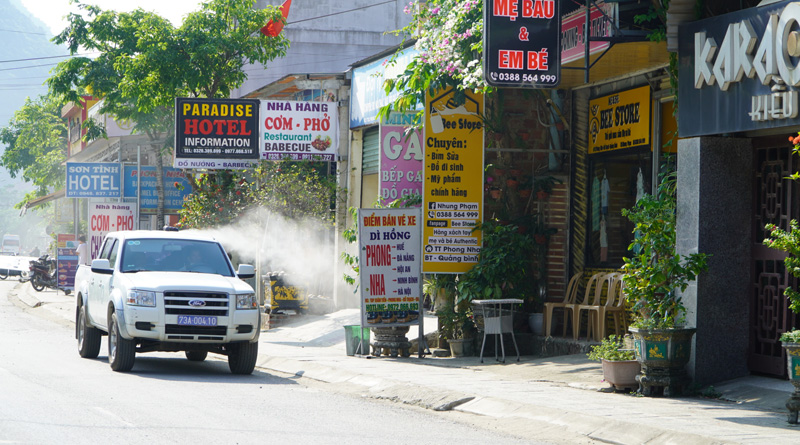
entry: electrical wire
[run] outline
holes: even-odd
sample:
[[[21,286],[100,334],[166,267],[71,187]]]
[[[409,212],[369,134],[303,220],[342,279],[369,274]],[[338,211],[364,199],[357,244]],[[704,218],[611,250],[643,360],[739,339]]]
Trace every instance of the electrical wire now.
[[[289,22],[288,20],[286,23],[287,27],[289,25],[317,19],[329,17],[342,14],[361,10],[390,3],[396,3],[397,0],[389,0],[383,2],[352,9],[319,16]]]

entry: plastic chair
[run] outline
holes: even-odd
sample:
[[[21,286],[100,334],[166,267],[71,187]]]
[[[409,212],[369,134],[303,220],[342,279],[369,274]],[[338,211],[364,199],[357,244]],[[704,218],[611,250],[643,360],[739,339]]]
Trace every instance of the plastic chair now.
[[[582,300],[573,304],[566,305],[564,310],[571,311],[572,315],[573,339],[578,340],[581,324],[580,322],[581,308],[586,308],[592,306],[595,300],[599,303],[599,297],[595,296],[598,292],[602,293],[602,285],[607,273],[597,273],[590,277],[586,285],[584,295]]]
[[[582,276],[582,273],[577,273],[571,278],[565,291],[564,297],[561,302],[548,302],[544,303],[544,328],[545,336],[551,336],[553,314],[555,309],[563,309],[563,327],[562,336],[566,336],[567,325],[568,323],[567,311],[564,307],[569,304],[574,304],[578,292],[580,280]]]
[[[613,273],[613,282],[610,284],[606,304],[602,306],[599,312],[599,321],[598,326],[601,339],[605,337],[607,327],[606,324],[608,314],[612,314],[614,321],[615,334],[618,335],[624,334],[627,330],[628,326],[626,302],[626,296],[624,290],[623,273]]]

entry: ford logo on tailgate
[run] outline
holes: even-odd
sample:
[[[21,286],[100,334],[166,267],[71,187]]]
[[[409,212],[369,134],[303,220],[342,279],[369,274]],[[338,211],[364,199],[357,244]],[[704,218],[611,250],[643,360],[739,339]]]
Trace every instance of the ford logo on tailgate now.
[[[196,299],[188,301],[188,304],[193,307],[201,307],[206,305],[205,301]]]

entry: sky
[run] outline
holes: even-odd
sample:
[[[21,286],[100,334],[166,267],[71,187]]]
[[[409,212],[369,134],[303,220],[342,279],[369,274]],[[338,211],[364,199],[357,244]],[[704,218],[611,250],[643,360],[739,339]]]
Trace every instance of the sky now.
[[[182,23],[183,16],[200,8],[201,0],[82,0],[83,3],[96,5],[105,10],[130,11],[139,7],[146,10],[155,12],[161,16],[167,18],[177,27]],[[66,23],[63,19],[67,14],[77,10],[74,5],[70,5],[70,0],[20,0],[27,10],[46,24],[54,35],[65,29]]]

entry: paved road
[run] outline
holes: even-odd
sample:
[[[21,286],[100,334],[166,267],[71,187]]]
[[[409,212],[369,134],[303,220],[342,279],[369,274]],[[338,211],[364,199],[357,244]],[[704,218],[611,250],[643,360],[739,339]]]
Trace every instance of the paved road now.
[[[138,355],[134,372],[122,374],[111,371],[107,363],[105,339],[99,359],[89,360],[79,358],[70,324],[38,316],[46,313],[14,304],[6,297],[16,281],[0,282],[0,319],[3,346],[0,350],[0,443],[91,443],[103,441],[118,443],[254,443],[267,440],[276,443],[424,443],[445,443],[458,436],[460,443],[529,443],[524,440],[492,432],[479,425],[466,423],[474,416],[450,417],[432,412],[325,390],[325,385],[302,385],[295,377],[259,371],[250,376],[232,376],[223,357],[199,363],[190,362],[177,352]]]

